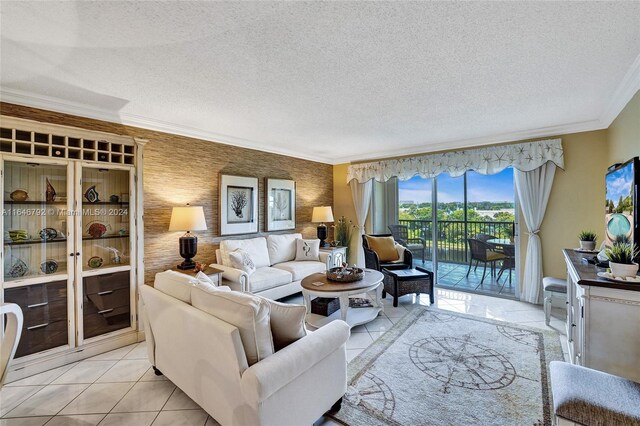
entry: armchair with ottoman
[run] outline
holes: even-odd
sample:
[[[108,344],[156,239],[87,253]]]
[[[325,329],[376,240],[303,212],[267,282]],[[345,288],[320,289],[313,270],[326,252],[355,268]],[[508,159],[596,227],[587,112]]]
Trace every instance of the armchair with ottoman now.
[[[222,271],[222,284],[228,286],[233,290],[254,293],[274,300],[302,291],[301,280],[314,273],[326,271],[332,264],[331,252],[319,251],[319,240],[304,240],[301,234],[280,234],[248,239],[228,240],[222,241],[219,248],[216,252],[217,263],[209,265]],[[245,263],[250,262],[254,268],[239,265],[232,258],[240,253],[245,259]],[[299,251],[298,246],[302,247]]]
[[[215,287],[181,273],[166,271],[156,275],[154,287],[143,285],[140,290],[141,302],[148,356],[157,374],[163,374],[222,425],[310,425],[329,410],[338,410],[346,388],[346,342],[349,337],[349,326],[338,319],[309,334],[304,327],[306,308],[301,305],[288,305],[250,294],[233,291],[226,287]]]
[[[385,277],[382,297],[385,298],[388,292],[393,298],[393,306],[397,307],[399,297],[409,294],[428,294],[432,305],[435,301],[433,273],[425,268],[418,267],[412,268],[412,252],[402,245],[395,242],[393,236],[389,234],[380,234],[378,235],[363,235],[363,246],[365,257],[365,264],[367,268],[382,271]]]

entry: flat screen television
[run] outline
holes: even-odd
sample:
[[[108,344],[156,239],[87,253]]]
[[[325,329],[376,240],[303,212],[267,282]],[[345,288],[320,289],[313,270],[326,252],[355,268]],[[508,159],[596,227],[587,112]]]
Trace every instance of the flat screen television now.
[[[610,246],[617,240],[626,240],[640,246],[639,210],[638,187],[640,183],[640,162],[637,156],[607,172],[606,176],[606,204],[605,212],[606,234],[605,243]]]

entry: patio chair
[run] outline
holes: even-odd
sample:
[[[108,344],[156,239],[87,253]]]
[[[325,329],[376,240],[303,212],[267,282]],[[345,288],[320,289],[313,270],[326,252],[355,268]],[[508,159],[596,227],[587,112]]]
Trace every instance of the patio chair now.
[[[423,265],[425,263],[426,249],[426,241],[422,238],[417,237],[415,238],[409,238],[408,233],[408,227],[405,225],[390,225],[388,226],[395,241],[402,245],[414,254],[421,253],[421,257]]]
[[[495,273],[495,265],[497,261],[506,259],[506,257],[503,253],[499,253],[491,249],[490,245],[480,240],[469,238],[467,240],[470,252],[469,267],[466,275],[468,278],[474,259],[476,262],[474,270],[477,270],[478,262],[483,262],[484,266],[483,275],[479,286],[482,285],[486,275],[487,264],[490,264],[492,277]]]
[[[493,235],[487,234],[478,233],[475,238],[483,242],[487,242],[489,240],[493,239],[497,239],[497,237]]]
[[[498,281],[506,270],[509,269],[509,284],[511,287],[512,279],[512,271],[515,267],[515,245],[502,245],[502,253],[507,257],[503,261],[499,272],[497,276],[496,281]]]

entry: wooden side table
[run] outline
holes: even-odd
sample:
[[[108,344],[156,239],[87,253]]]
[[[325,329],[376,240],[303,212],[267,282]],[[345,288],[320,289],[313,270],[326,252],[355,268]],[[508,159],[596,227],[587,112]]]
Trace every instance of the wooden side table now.
[[[223,271],[209,266],[207,266],[203,271],[213,282],[216,286],[220,286],[222,282],[222,275]],[[197,273],[195,269],[191,270],[183,270],[176,268],[178,267],[173,267],[171,270],[195,277]]]
[[[320,251],[328,252],[331,256],[331,260],[330,263],[331,267],[336,267],[341,266],[343,262],[347,262],[347,258],[346,253],[347,247],[339,246],[334,247],[320,247]]]

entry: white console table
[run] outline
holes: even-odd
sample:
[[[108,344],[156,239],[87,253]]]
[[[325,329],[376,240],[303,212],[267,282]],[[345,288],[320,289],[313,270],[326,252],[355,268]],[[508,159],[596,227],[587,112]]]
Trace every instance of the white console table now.
[[[640,382],[640,284],[614,282],[598,277],[597,273],[605,270],[585,262],[587,258],[593,256],[582,254],[566,248],[563,252],[567,265],[567,336],[570,361],[575,364],[606,372]]]

